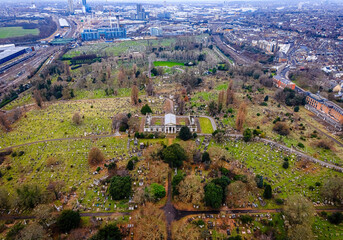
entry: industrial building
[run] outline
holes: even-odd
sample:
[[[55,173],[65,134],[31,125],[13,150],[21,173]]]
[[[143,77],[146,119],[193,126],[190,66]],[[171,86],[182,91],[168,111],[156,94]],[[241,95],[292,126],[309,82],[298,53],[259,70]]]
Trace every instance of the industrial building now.
[[[27,47],[15,47],[15,45],[14,44],[10,44],[8,45],[0,45],[0,64],[6,63],[7,62],[11,60],[28,52],[32,51],[32,49]]]
[[[151,27],[150,30],[150,35],[153,36],[162,36],[163,34],[163,32],[161,28],[157,27]]]
[[[112,28],[108,27],[110,28],[89,29],[83,29],[85,30],[81,33],[81,37],[83,41],[91,41],[95,40],[104,39],[108,40],[115,39],[126,38],[126,30],[127,29],[118,27]]]
[[[70,27],[70,26],[67,20],[62,18],[59,19],[59,24],[61,28],[63,28]]]

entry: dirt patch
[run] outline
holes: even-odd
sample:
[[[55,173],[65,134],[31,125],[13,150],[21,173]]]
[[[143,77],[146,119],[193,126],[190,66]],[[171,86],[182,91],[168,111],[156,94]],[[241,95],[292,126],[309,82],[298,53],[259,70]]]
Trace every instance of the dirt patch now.
[[[320,169],[313,163],[308,160],[302,160],[296,163],[297,170],[298,168],[301,171],[308,173],[313,173],[313,174],[318,172]]]

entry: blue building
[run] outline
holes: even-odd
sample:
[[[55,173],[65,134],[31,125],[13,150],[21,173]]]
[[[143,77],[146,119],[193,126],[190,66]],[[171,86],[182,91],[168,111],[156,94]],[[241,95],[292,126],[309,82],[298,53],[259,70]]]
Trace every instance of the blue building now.
[[[150,30],[150,35],[153,36],[162,36],[163,34],[163,32],[161,28],[155,27],[151,27]]]
[[[124,28],[101,28],[97,29],[86,29],[81,33],[81,37],[83,41],[89,41],[103,39],[109,40],[114,39],[126,38],[126,29]]]

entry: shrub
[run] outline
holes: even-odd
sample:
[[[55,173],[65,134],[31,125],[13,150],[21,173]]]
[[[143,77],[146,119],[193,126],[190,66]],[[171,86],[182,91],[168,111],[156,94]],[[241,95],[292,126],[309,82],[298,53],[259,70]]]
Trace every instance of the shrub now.
[[[303,143],[298,143],[297,146],[301,148],[304,148],[305,147]]]
[[[275,203],[278,205],[282,205],[284,202],[284,200],[279,198],[277,199],[275,199]]]
[[[343,214],[340,212],[336,212],[334,213],[330,215],[329,215],[328,219],[330,223],[337,225],[338,225],[343,222]]]
[[[269,96],[267,94],[264,99],[265,102],[269,100]]]
[[[178,171],[177,175],[174,176],[172,180],[172,191],[173,195],[179,195],[179,193],[177,189],[178,184],[183,180],[185,176],[184,175],[183,173],[179,172]]]
[[[144,116],[145,115],[148,113],[152,113],[152,111],[148,104],[146,104],[141,108],[141,112]]]
[[[100,149],[99,149],[95,147],[93,147],[90,151],[88,155],[88,163],[92,166],[93,166],[97,165],[105,160],[105,158],[103,154]]]
[[[131,176],[120,177],[122,176],[113,176],[110,182],[109,192],[113,199],[114,200],[121,200],[127,198],[131,195],[132,189],[131,183],[132,181],[130,177]]]
[[[288,126],[284,123],[280,122],[278,122],[274,125],[273,130],[274,131],[281,135],[285,136],[289,135],[290,131]]]
[[[129,160],[128,165],[127,163],[126,169],[131,171],[132,170],[134,169],[134,164],[132,160]]]
[[[210,163],[211,161],[209,153],[206,151],[202,154],[202,162],[205,163]]]
[[[68,232],[73,229],[79,227],[81,218],[79,212],[70,210],[63,210],[62,212],[57,219],[56,225],[61,232]]]
[[[79,113],[75,113],[72,118],[73,123],[77,125],[80,125],[81,123],[81,115],[80,117]]]
[[[248,215],[242,215],[241,217],[240,215],[240,220],[241,220],[243,224],[247,224],[252,222],[253,220],[252,216]]]
[[[181,127],[178,137],[183,140],[186,141],[192,138],[193,137],[191,132],[189,128],[186,126],[182,126],[184,127]]]
[[[42,190],[36,185],[29,185],[25,184],[27,185],[23,185],[16,189],[16,190],[18,197],[18,205],[25,209],[32,209],[40,203],[44,202],[43,201],[43,197]]]
[[[322,148],[328,150],[332,149],[331,148],[331,144],[332,145],[330,142],[323,140],[322,140],[317,143],[317,147]]]
[[[117,225],[113,223],[108,225],[107,225],[99,230],[95,235],[90,238],[90,240],[121,240],[122,238],[122,234],[120,230],[117,226]]]
[[[243,138],[245,142],[248,142],[252,139],[253,135],[252,131],[248,128],[244,130],[243,134]]]
[[[161,199],[166,196],[166,192],[165,188],[161,185],[156,183],[152,183],[149,188],[149,193],[150,193],[152,198],[156,201],[159,199]]]
[[[285,169],[288,169],[289,167],[289,162],[288,161],[284,161],[283,165],[281,166]]]
[[[261,105],[259,106],[267,106],[269,105],[265,102],[263,102],[259,104]]]
[[[162,152],[162,156],[164,161],[169,164],[170,167],[180,167],[183,165],[183,161],[187,159],[186,153],[185,151],[179,144],[175,143],[165,148]]]
[[[24,225],[22,223],[18,223],[16,224],[10,229],[6,235],[6,240],[7,240],[18,239],[16,238],[19,233],[23,228],[24,230]]]
[[[209,206],[213,208],[220,208],[222,202],[223,196],[223,191],[221,187],[211,182],[205,186],[205,198],[204,198],[206,206]]]
[[[265,199],[271,199],[272,197],[272,190],[271,185],[267,184],[265,187],[264,191],[263,196]]]
[[[297,107],[294,107],[294,112],[299,112],[299,106],[295,106]]]

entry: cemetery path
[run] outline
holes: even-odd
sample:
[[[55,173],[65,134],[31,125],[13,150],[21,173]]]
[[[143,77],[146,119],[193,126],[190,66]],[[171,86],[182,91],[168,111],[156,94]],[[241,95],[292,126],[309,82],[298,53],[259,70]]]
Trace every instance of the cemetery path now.
[[[228,209],[220,212],[227,214],[253,214],[274,213],[281,212],[282,209],[241,209]],[[84,212],[79,214],[83,217],[99,217],[120,216],[125,216],[130,215],[130,212],[92,212],[90,213]],[[178,210],[174,208],[175,212],[175,216],[174,220],[179,220],[184,217],[191,215],[208,214],[219,214],[219,211],[186,211]],[[0,220],[18,220],[33,219],[37,217],[33,215],[12,215],[0,214]],[[319,208],[315,211],[319,213],[323,211],[328,212],[343,212],[343,208]]]

